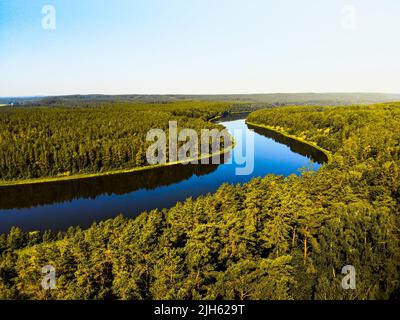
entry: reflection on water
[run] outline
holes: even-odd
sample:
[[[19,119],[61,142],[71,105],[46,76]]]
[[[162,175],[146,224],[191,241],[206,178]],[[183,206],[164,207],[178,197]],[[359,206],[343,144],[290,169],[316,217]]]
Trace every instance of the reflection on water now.
[[[119,214],[132,217],[146,210],[159,209],[171,207],[178,201],[183,201],[190,197],[194,198],[215,191],[224,183],[244,183],[255,177],[261,177],[271,173],[281,175],[299,174],[301,168],[307,167],[312,170],[317,170],[326,159],[323,153],[311,147],[262,129],[247,127],[243,119],[223,122],[228,131],[232,133],[235,129],[254,130],[254,170],[251,175],[243,176],[236,175],[235,152],[231,154],[233,162],[219,165],[178,165],[144,171],[100,177],[43,184],[0,188],[0,232],[8,232],[12,226],[17,226],[26,231],[33,230],[65,230],[70,226],[88,227],[95,221],[100,221],[114,217]],[[238,142],[234,149],[243,150],[243,146]]]
[[[248,124],[247,126],[252,130],[261,135],[271,138],[278,143],[286,145],[291,148],[289,149],[295,153],[308,157],[318,164],[322,164],[328,161],[326,154],[319,150],[307,144],[305,144],[297,140],[288,137],[278,133],[274,131],[263,128],[258,127]]]
[[[70,201],[81,198],[94,199],[100,195],[104,194],[111,195],[121,195],[133,192],[141,189],[150,190],[169,185],[188,179],[193,175],[199,176],[208,174],[216,170],[218,165],[177,165],[157,168],[149,170],[90,178],[39,184],[25,185],[0,188],[0,209],[9,209],[30,208],[41,205]]]

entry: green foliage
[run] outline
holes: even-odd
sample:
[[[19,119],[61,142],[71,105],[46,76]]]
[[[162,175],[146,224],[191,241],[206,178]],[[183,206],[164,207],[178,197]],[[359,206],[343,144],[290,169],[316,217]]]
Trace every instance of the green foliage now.
[[[301,177],[291,176],[286,178],[272,175],[256,179],[244,185],[223,185],[215,194],[187,200],[168,210],[146,212],[134,219],[117,218],[96,224],[87,230],[71,229],[66,234],[25,234],[16,229],[0,237],[0,298],[59,299],[335,299],[386,299],[398,297],[400,286],[399,204],[400,200],[400,173],[399,166],[400,142],[400,104],[346,107],[294,107],[258,111],[250,115],[251,122],[278,127],[284,131],[318,143],[333,153],[332,160],[317,172],[305,172]],[[41,266],[49,264],[55,266],[57,273],[57,290],[44,291],[40,288]],[[345,291],[341,287],[341,268],[349,263],[357,269],[357,289]]]
[[[10,109],[0,108],[0,180],[29,179],[101,172],[147,166],[146,151],[151,142],[146,142],[146,134],[151,129],[162,129],[167,132],[169,120],[177,121],[179,127],[199,130],[203,128],[213,128],[218,127],[205,120],[230,110],[231,105],[227,103],[182,102],[154,104],[123,103],[103,104],[93,107],[72,107],[68,106],[48,107],[29,107]]]
[[[211,95],[175,95],[173,94],[165,95],[95,95],[97,94],[85,95],[53,96],[45,97],[26,97],[0,98],[0,104],[9,104],[13,102],[14,106],[25,105],[56,106],[64,105],[81,106],[90,106],[113,102],[129,102],[152,103],[162,103],[193,100],[200,101],[210,101],[249,102],[253,107],[255,104],[272,106],[312,104],[313,105],[342,105],[399,101],[400,95],[396,94],[368,93],[279,93],[275,94],[243,94]]]

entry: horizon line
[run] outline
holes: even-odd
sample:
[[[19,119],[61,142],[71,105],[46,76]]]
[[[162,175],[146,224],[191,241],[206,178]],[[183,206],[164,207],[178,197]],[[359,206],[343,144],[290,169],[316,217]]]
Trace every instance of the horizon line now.
[[[0,96],[0,99],[19,98],[37,98],[58,97],[81,96],[144,96],[219,96],[260,95],[270,95],[285,94],[289,95],[302,94],[371,94],[394,95],[400,95],[400,92],[391,92],[369,91],[325,91],[321,92],[307,91],[300,92],[288,92],[252,93],[81,93],[59,94],[44,94],[26,95],[4,96]]]

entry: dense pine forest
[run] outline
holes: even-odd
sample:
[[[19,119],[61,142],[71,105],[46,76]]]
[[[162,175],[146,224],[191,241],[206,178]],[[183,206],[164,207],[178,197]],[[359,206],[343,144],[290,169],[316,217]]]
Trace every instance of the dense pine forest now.
[[[139,103],[124,103],[96,103],[90,106],[71,107],[70,105],[60,105],[48,107],[0,107],[0,183],[15,180],[67,176],[79,174],[104,172],[146,166],[146,151],[151,142],[146,142],[146,133],[151,129],[159,128],[168,132],[168,120],[177,121],[179,127],[199,130],[203,128],[214,128],[218,126],[206,120],[228,111],[241,110],[246,107],[223,102],[214,103],[196,102],[180,102],[159,104]]]
[[[332,153],[330,161],[317,172],[305,172],[300,176],[283,177],[272,175],[256,179],[244,185],[223,185],[216,193],[185,201],[168,210],[146,212],[133,219],[121,217],[95,224],[87,230],[72,227],[66,232],[25,233],[14,227],[8,235],[0,235],[0,298],[17,299],[396,299],[400,298],[400,248],[399,244],[400,186],[400,102],[367,106],[335,107],[287,107],[256,111],[249,115],[248,120],[315,143]],[[119,106],[113,115],[113,109],[92,110],[93,118],[79,109],[73,110],[56,109],[52,111],[35,109],[27,119],[28,110],[1,111],[2,130],[1,137],[1,153],[12,153],[12,162],[7,164],[1,159],[1,178],[6,179],[53,175],[67,171],[99,170],[98,156],[107,170],[128,164],[140,165],[140,150],[124,150],[128,139],[140,148],[141,134],[150,123],[162,126],[172,115],[197,128],[203,126],[207,118],[226,110],[226,106],[216,104],[204,109],[174,111],[157,109],[156,118],[146,116],[150,111],[140,111],[141,116],[129,118],[129,107]],[[57,271],[57,290],[44,291],[40,285],[42,275],[40,271],[43,265],[54,265]],[[343,290],[341,286],[341,268],[349,263],[357,269],[357,290]],[[73,119],[61,128],[53,127],[53,118]],[[118,125],[121,131],[110,136],[107,126]],[[110,161],[105,161],[99,150],[111,150]],[[61,137],[71,137],[66,141],[60,140],[58,150],[54,147]],[[26,154],[31,155],[35,161],[24,161]],[[93,161],[87,155],[96,150]],[[34,141],[25,146],[21,140]],[[49,152],[54,153],[58,154],[49,160]],[[71,154],[71,143],[76,151]]]

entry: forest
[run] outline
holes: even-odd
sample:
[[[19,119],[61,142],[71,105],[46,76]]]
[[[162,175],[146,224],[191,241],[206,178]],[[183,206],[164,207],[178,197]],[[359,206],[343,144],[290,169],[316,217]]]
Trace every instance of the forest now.
[[[141,94],[119,95],[89,94],[91,95],[74,95],[34,97],[10,97],[4,98],[0,97],[0,104],[8,104],[30,106],[63,106],[67,105],[71,106],[80,106],[95,105],[103,103],[126,102],[149,103],[158,103],[192,101],[220,102],[247,103],[257,107],[262,106],[278,106],[290,104],[293,105],[342,105],[359,104],[400,101],[400,94],[366,93],[273,93],[271,94],[243,94],[191,95],[179,94],[157,95]]]
[[[177,102],[157,104],[141,103],[99,103],[89,106],[80,106],[60,105],[49,107],[0,107],[0,185],[11,181],[51,177],[67,177],[73,175],[104,172],[141,167],[148,165],[146,158],[146,151],[151,142],[146,142],[146,134],[151,129],[159,128],[168,132],[168,120],[178,121],[179,128],[190,128],[198,131],[204,128],[223,128],[206,120],[230,111],[240,111],[240,106],[234,107],[229,103],[223,102],[211,103],[193,102]]]
[[[216,193],[178,203],[173,208],[142,213],[137,218],[129,219],[122,216],[95,224],[86,230],[71,227],[67,232],[22,232],[18,227],[0,236],[0,299],[281,299],[357,299],[400,299],[400,248],[399,244],[400,210],[400,102],[365,106],[297,106],[258,110],[247,116],[252,123],[273,127],[277,130],[317,144],[332,154],[331,159],[316,172],[304,171],[300,176],[292,175],[288,177],[269,175],[242,185],[223,184]],[[72,110],[55,109],[56,113],[38,108],[29,118],[24,117],[25,110],[10,112],[2,110],[2,126],[1,140],[7,142],[0,152],[14,153],[12,163],[5,165],[1,159],[1,177],[9,179],[46,174],[57,174],[64,171],[99,170],[98,162],[79,156],[91,150],[112,150],[113,162],[102,161],[107,169],[136,161],[139,150],[124,151],[125,142],[110,144],[116,136],[108,136],[107,124],[100,114],[113,111],[100,108],[89,122],[80,109]],[[224,111],[227,106],[218,104],[194,111],[169,111],[168,103],[163,110],[157,109],[157,118],[144,117],[128,118],[129,107],[119,106],[111,117],[110,124],[120,126],[122,141],[126,135],[139,146],[141,130],[153,121],[160,125],[174,113],[193,127],[203,126],[207,118]],[[53,265],[57,271],[57,290],[43,290],[40,285],[43,265]],[[352,264],[357,270],[357,289],[343,291],[341,268]],[[61,136],[71,138],[61,144],[51,163],[47,161],[51,138],[56,140]],[[53,117],[72,117],[79,125],[69,124],[62,128],[51,127]],[[39,142],[29,151],[21,141],[27,137]],[[36,161],[21,162],[24,154],[32,155]],[[69,154],[69,143],[76,148],[75,153]],[[132,154],[128,162],[123,159],[128,154]],[[129,134],[131,128],[135,128],[135,134]],[[80,146],[76,141],[88,141]]]

